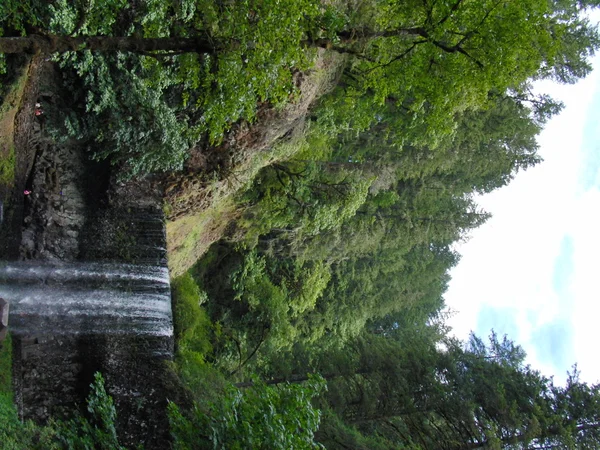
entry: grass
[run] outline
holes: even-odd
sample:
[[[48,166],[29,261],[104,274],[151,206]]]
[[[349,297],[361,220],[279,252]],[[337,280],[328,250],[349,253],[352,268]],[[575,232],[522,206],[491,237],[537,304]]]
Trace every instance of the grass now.
[[[222,237],[230,221],[236,217],[235,206],[230,196],[213,202],[205,209],[193,215],[187,215],[167,223],[167,245],[169,257],[168,261],[171,277],[177,277],[185,273],[208,249],[211,245]]]
[[[12,344],[10,334],[7,337],[1,344],[0,353],[0,395],[8,398],[12,401],[12,380],[11,376],[12,364]]]
[[[303,150],[307,144],[306,137],[302,135],[290,141],[278,144],[270,151],[257,152],[246,159],[231,176],[224,180],[215,183],[206,189],[213,191],[208,206],[195,214],[181,217],[167,223],[167,245],[169,257],[169,268],[172,277],[180,276],[197,262],[214,242],[218,241],[224,234],[229,224],[240,217],[241,211],[235,199],[252,186],[252,182],[261,169],[275,162],[285,160]]]
[[[24,91],[28,77],[27,66],[11,87],[3,102],[0,106],[0,184],[10,186],[14,182],[15,170],[15,146],[14,142],[15,124],[15,117],[21,106]]]
[[[7,152],[5,152],[0,160],[0,184],[10,185],[14,182],[15,168],[15,152],[14,145],[10,145]]]
[[[12,365],[12,344],[10,334],[7,337],[0,345],[0,440],[3,449],[12,450],[25,450],[27,447],[26,442],[31,428],[31,424],[22,424],[19,419],[13,402],[12,379],[11,375]]]

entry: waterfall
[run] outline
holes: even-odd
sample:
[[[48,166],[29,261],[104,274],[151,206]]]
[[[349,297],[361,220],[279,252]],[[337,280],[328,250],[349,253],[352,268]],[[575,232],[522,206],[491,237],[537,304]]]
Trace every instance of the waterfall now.
[[[65,263],[55,264],[35,262],[1,263],[0,268],[0,297],[10,302],[10,330],[14,335],[49,334],[117,334],[148,335],[170,337],[173,332],[168,269],[167,267],[111,263]]]
[[[60,146],[49,141],[37,154],[28,180],[34,193],[14,213],[14,232],[22,225],[21,233],[9,233],[10,240],[7,255],[22,262],[0,262],[0,297],[10,302],[8,331],[12,334],[14,399],[21,418],[43,423],[53,416],[69,416],[75,408],[83,408],[96,372],[102,372],[118,412],[116,427],[123,445],[130,448],[162,449],[169,447],[169,426],[166,414],[167,400],[175,398],[176,377],[168,363],[173,357],[174,342],[164,220],[161,188],[149,178],[120,182],[108,166],[90,161],[84,146]]]
[[[107,388],[119,411],[118,428],[125,442],[131,444],[143,442],[145,448],[163,448],[168,429],[166,414],[166,395],[162,380],[166,371],[164,361],[173,358],[173,329],[168,268],[163,265],[147,265],[112,262],[60,262],[23,261],[19,262],[0,262],[0,297],[10,302],[9,330],[13,337],[13,380],[15,401],[21,417],[44,423],[52,415],[69,414],[76,405],[81,405],[87,395],[94,372],[102,372],[107,382]],[[145,434],[145,426],[156,428],[155,433]],[[143,401],[149,408],[140,411],[138,402]]]

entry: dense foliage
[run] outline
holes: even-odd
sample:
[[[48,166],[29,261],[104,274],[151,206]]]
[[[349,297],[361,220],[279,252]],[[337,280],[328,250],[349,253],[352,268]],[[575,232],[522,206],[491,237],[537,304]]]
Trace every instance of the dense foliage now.
[[[71,420],[52,420],[44,426],[37,425],[30,421],[20,422],[10,394],[4,392],[5,387],[10,385],[10,379],[7,385],[0,385],[4,391],[0,393],[0,436],[3,450],[27,450],[38,449],[42,450],[81,449],[124,450],[124,448],[119,444],[115,428],[116,412],[112,399],[107,393],[104,386],[104,380],[100,373],[95,373],[95,382],[90,385],[90,391],[87,401],[87,410],[85,414],[77,412]],[[2,370],[6,369],[5,361],[0,361]]]
[[[239,119],[252,120],[259,104],[269,103],[277,106],[294,99],[293,73],[308,68],[317,48],[325,48],[352,56],[339,89],[341,94],[331,101],[337,110],[337,125],[365,129],[391,105],[402,113],[393,121],[401,140],[422,143],[434,147],[455,129],[454,115],[470,110],[485,108],[490,93],[511,93],[520,99],[533,101],[541,115],[553,107],[547,98],[533,99],[529,91],[529,80],[546,77],[569,83],[590,71],[586,58],[598,44],[597,32],[577,13],[595,2],[548,2],[537,0],[522,2],[389,2],[376,0],[340,2],[325,5],[315,0],[291,1],[244,1],[231,4],[211,0],[157,3],[149,0],[140,2],[114,1],[94,2],[86,7],[59,0],[44,4],[31,1],[6,3],[0,30],[6,35],[22,35],[43,26],[57,44],[62,36],[82,38],[79,52],[70,52],[62,58],[63,67],[73,70],[74,100],[80,102],[83,110],[69,116],[65,124],[67,132],[98,144],[100,157],[111,156],[117,161],[129,163],[132,173],[181,168],[187,150],[204,138],[217,143],[229,127]],[[86,40],[86,36],[121,36],[99,54]],[[11,47],[13,42],[0,39],[0,53],[20,51]],[[114,52],[120,48],[129,48],[129,53]],[[68,44],[61,51],[74,48],[75,44]]]
[[[187,449],[200,448],[255,449],[309,449],[322,448],[312,440],[319,424],[320,412],[313,407],[311,399],[323,389],[323,381],[316,378],[307,381],[304,385],[285,385],[272,387],[257,383],[243,392],[233,386],[227,389],[217,403],[210,406],[196,404],[190,418],[185,417],[174,403],[169,404],[169,414],[176,448]]]
[[[190,392],[190,406],[169,406],[173,437],[178,448],[326,448],[387,449],[597,448],[600,443],[600,388],[580,382],[576,369],[562,388],[524,363],[524,351],[510,341],[492,334],[488,344],[474,336],[466,343],[452,339],[444,322],[444,292],[458,257],[452,247],[490,216],[476,204],[476,196],[507,185],[517,173],[538,163],[536,134],[562,106],[547,96],[532,93],[532,82],[545,79],[571,84],[591,71],[587,59],[600,45],[598,33],[583,15],[586,8],[599,6],[596,0],[442,0],[438,1],[346,0],[142,1],[111,0],[82,3],[57,0],[43,4],[33,1],[0,5],[0,33],[23,39],[0,39],[0,54],[32,50],[55,54],[69,95],[55,101],[50,128],[57,135],[75,137],[131,175],[181,170],[191,150],[219,144],[236,123],[255,121],[259,111],[273,111],[297,100],[299,80],[326,51],[344,55],[334,89],[311,106],[302,132],[287,138],[291,151],[269,158],[253,180],[229,196],[238,218],[188,273],[172,282],[178,371]],[[56,434],[84,446],[99,440],[117,446],[110,403],[97,410],[89,410],[99,417],[100,430],[75,420],[77,434]]]

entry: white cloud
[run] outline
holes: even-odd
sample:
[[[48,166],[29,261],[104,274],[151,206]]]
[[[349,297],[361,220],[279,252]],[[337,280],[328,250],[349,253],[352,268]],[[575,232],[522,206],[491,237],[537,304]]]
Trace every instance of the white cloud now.
[[[579,181],[582,171],[585,122],[592,111],[600,110],[600,98],[592,95],[598,91],[599,75],[597,70],[577,85],[567,86],[541,83],[535,88],[565,102],[566,107],[559,116],[550,121],[538,141],[541,147],[540,152],[545,161],[536,167],[518,175],[509,186],[480,198],[480,204],[494,216],[483,226],[473,232],[471,240],[458,248],[463,258],[451,274],[452,280],[446,299],[448,306],[458,312],[450,321],[457,335],[464,338],[471,329],[477,328],[478,315],[482,305],[499,308],[514,308],[518,336],[509,336],[526,349],[531,364],[548,375],[555,375],[558,382],[564,382],[566,367],[560,371],[540,361],[540,355],[536,354],[536,343],[532,341],[540,327],[561,320],[566,313],[573,324],[572,349],[565,359],[579,362],[584,379],[594,382],[600,379],[600,362],[596,356],[596,342],[600,336],[600,325],[596,322],[600,316],[600,277],[597,260],[600,256],[600,192],[595,189],[583,193]],[[566,294],[572,295],[572,308],[565,308],[553,286],[554,268],[565,235],[573,236],[573,276]],[[600,58],[596,56],[593,65],[600,68]]]
[[[585,193],[577,200],[577,219],[573,224],[572,232],[575,237],[575,262],[574,279],[571,287],[573,294],[573,319],[577,326],[577,330],[574,336],[574,355],[584,376],[588,373],[594,375],[595,380],[600,380],[600,360],[598,356],[597,343],[600,339],[600,325],[598,321],[600,317],[600,274],[598,260],[600,256],[600,191],[594,189]]]

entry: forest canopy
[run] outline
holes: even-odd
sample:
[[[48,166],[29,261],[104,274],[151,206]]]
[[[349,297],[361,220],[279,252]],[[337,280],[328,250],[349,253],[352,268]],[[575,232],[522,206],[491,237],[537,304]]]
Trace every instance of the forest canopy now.
[[[171,266],[178,374],[189,390],[189,405],[169,405],[175,448],[258,448],[407,449],[496,449],[597,448],[600,443],[600,387],[582,382],[576,367],[562,387],[526,364],[523,350],[509,339],[492,333],[487,341],[474,335],[465,343],[451,337],[444,300],[450,270],[460,260],[454,245],[490,217],[477,205],[477,195],[506,186],[518,172],[540,163],[536,136],[563,105],[532,87],[539,79],[572,84],[592,71],[589,60],[600,44],[598,30],[585,16],[597,0],[242,0],[178,0],[6,1],[0,5],[0,78],[9,82],[23,56],[51,59],[65,90],[48,101],[48,134],[87,147],[93,159],[107,159],[121,179],[151,176],[163,183],[168,223],[197,222],[201,230],[217,234],[202,252],[179,255],[203,239],[196,233],[171,248],[170,259],[185,262]],[[280,127],[283,131],[259,148],[251,148],[258,131]],[[304,101],[308,103],[300,116],[285,116]],[[200,207],[187,201],[203,194]]]
[[[541,121],[558,108],[550,98],[531,95],[530,81],[546,78],[569,83],[585,75],[590,69],[586,59],[598,45],[598,33],[580,13],[587,7],[596,6],[595,1],[481,1],[401,2],[373,0],[323,3],[317,0],[220,2],[212,1],[154,2],[100,1],[86,5],[57,0],[49,3],[32,0],[25,2],[3,2],[0,53],[66,53],[61,63],[75,71],[85,91],[86,118],[69,124],[69,131],[112,147],[106,152],[116,159],[128,161],[135,173],[181,168],[187,151],[206,134],[212,143],[220,142],[225,131],[238,120],[253,120],[259,103],[279,105],[294,99],[293,72],[309,69],[318,48],[348,56],[343,77],[337,85],[342,94],[330,100],[336,110],[335,125],[363,131],[371,126],[390,108],[396,110],[392,126],[398,129],[397,139],[419,143],[427,135],[427,145],[435,147],[456,129],[455,115],[469,110],[486,109],[491,96],[510,96],[531,107]],[[106,122],[121,124],[105,134],[90,133]],[[129,86],[126,94],[119,86]]]

